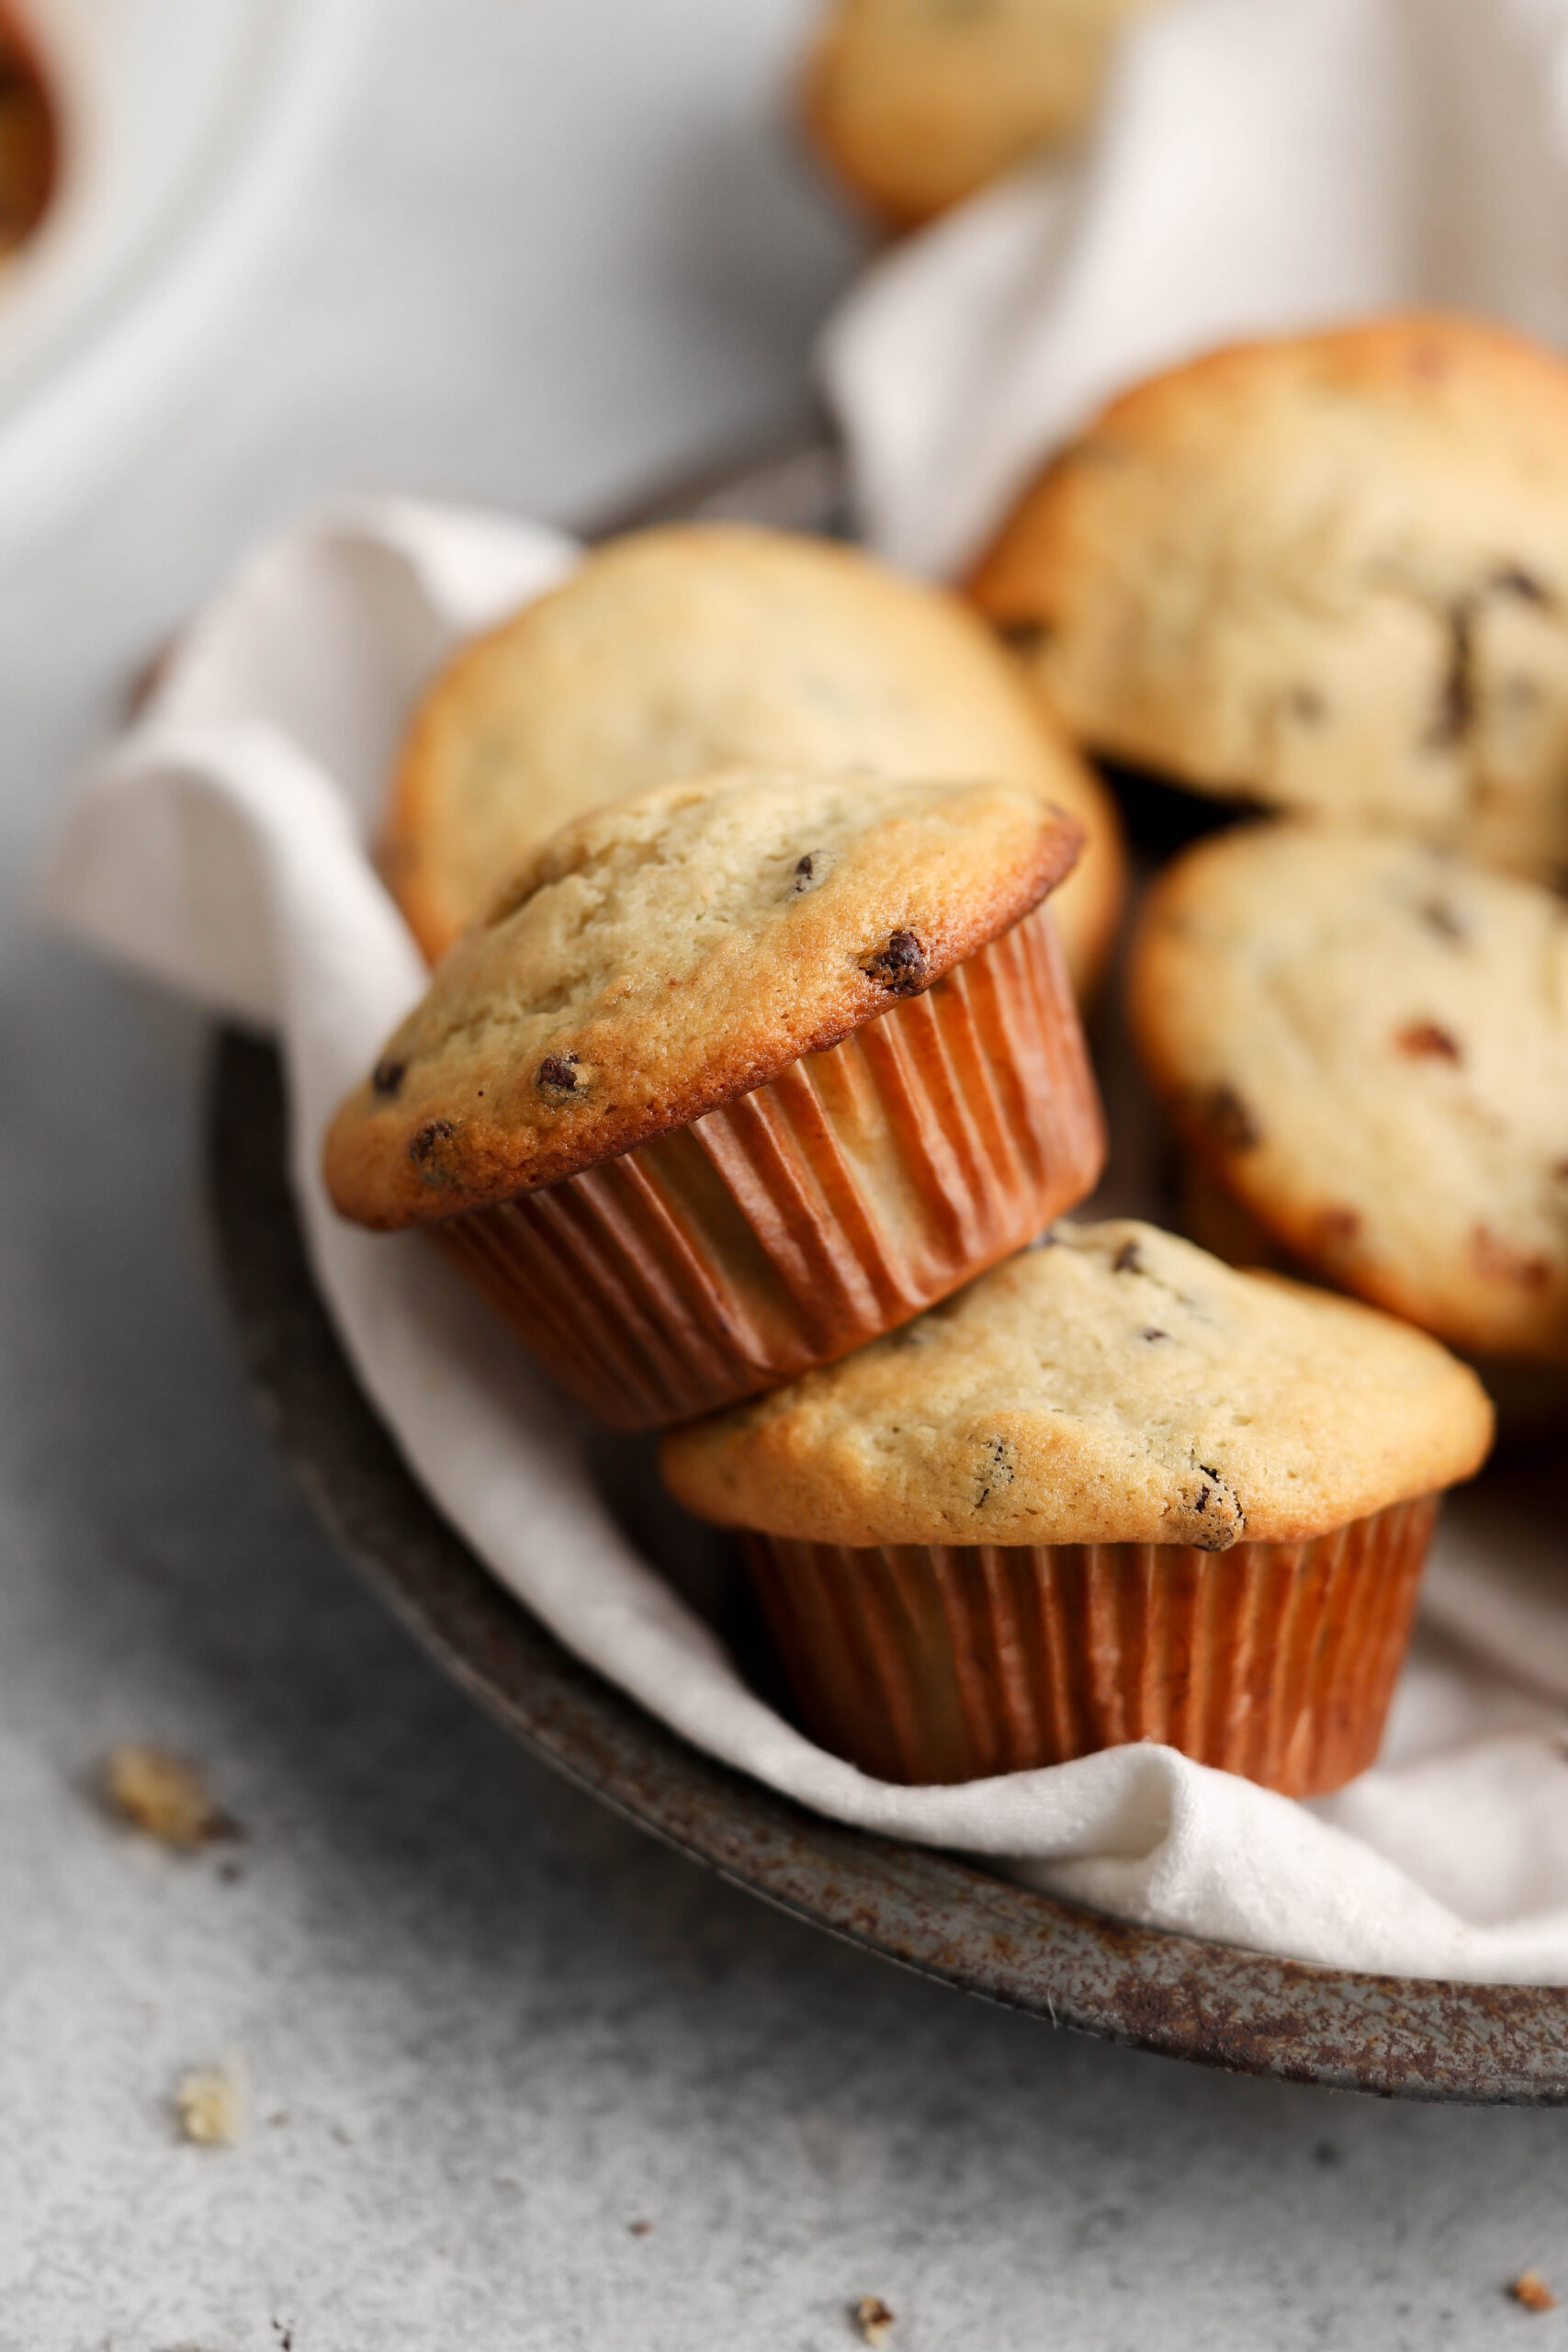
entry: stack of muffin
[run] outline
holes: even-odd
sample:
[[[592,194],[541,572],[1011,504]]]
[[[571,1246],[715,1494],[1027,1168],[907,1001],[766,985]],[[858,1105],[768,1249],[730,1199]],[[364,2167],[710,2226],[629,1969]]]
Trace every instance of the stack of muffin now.
[[[1227,355],[1133,393],[1033,486],[970,584],[973,608],[826,542],[716,526],[626,538],[449,666],[417,711],[393,791],[387,875],[436,973],[327,1137],[327,1181],[340,1210],[369,1227],[424,1228],[588,1409],[618,1428],[664,1428],[664,1476],[686,1508],[736,1529],[807,1728],[881,1778],[941,1782],[1031,1768],[1145,1737],[1296,1794],[1337,1787],[1375,1755],[1439,1494],[1485,1456],[1493,1413],[1478,1377],[1431,1334],[1510,1360],[1568,1361],[1568,922],[1544,883],[1493,870],[1568,851],[1568,383],[1555,362],[1459,323],[1421,321]],[[1147,1224],[1065,1222],[1100,1176],[1103,1125],[1077,1006],[1103,969],[1125,881],[1116,810],[1085,750],[1195,789],[1299,812],[1209,838],[1159,875],[1138,919],[1131,985],[1138,1041],[1201,1179],[1192,1202],[1232,1256],[1280,1251],[1337,1290],[1235,1265]]]

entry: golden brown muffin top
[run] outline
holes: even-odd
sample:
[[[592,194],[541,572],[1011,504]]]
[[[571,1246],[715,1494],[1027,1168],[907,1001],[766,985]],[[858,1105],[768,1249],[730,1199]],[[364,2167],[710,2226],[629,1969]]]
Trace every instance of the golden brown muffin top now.
[[[1183,1137],[1232,1197],[1308,1267],[1470,1351],[1568,1364],[1568,908],[1555,893],[1416,843],[1340,829],[1277,821],[1235,829],[1193,849],[1161,874],[1143,909],[1130,978],[1132,1024],[1150,1076]]]
[[[1014,1258],[895,1333],[761,1400],[669,1434],[662,1448],[663,1475],[678,1500],[705,1518],[790,1537],[835,1544],[1032,1544],[1149,1542],[1224,1551],[1236,1542],[1305,1540],[1473,1474],[1490,1446],[1493,1411],[1476,1377],[1432,1340],[1370,1308],[1269,1275],[1238,1272],[1190,1244],[1139,1222],[1121,1220],[1079,1227],[1062,1223],[1047,1244]]]
[[[976,603],[1029,659],[1043,689],[1079,741],[1204,790],[1305,811],[1385,821],[1512,869],[1554,875],[1568,867],[1568,367],[1561,355],[1473,319],[1417,313],[1226,348],[1149,379],[1116,400],[1025,493],[969,583]]]
[[[570,823],[528,862],[485,921],[442,964],[424,1000],[389,1041],[373,1074],[342,1106],[326,1139],[326,1182],[339,1210],[361,1223],[390,1228],[448,1216],[557,1180],[702,1115],[925,989],[1034,907],[1070,866],[1080,836],[1072,820],[1024,786],[930,782],[739,768],[639,794]]]
[[[1147,0],[829,0],[806,74],[803,98],[807,126],[829,162],[868,204],[897,225],[918,224],[970,196],[1037,149],[1080,134],[1099,99],[1117,33]]]

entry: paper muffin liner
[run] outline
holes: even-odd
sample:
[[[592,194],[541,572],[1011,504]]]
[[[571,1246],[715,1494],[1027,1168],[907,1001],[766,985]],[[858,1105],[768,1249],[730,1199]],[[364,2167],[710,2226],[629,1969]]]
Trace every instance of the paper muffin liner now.
[[[1390,1507],[1309,1542],[1240,1544],[1223,1553],[1156,1544],[844,1547],[750,1533],[744,1539],[750,1574],[807,1731],[822,1745],[881,1779],[906,1783],[948,1783],[1058,1763],[1112,1746],[1149,1739],[1295,1797],[1329,1792],[1372,1763],[1408,1637],[1438,1498],[1428,1497]]]
[[[735,1401],[840,1356],[906,1320],[1021,1246],[1093,1187],[1104,1155],[1102,1116],[1072,992],[1050,915],[1043,907],[939,980],[824,1052],[800,1058],[768,1083],[682,1127],[568,1179],[428,1228],[567,1388],[603,1419],[624,1428],[652,1428]]]

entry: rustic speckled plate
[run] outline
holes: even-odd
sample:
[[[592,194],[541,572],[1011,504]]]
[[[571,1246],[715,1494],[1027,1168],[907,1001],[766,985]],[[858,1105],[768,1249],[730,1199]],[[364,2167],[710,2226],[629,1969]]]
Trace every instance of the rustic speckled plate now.
[[[1107,2039],[1218,2066],[1385,2095],[1477,2102],[1568,2103],[1568,1989],[1478,1985],[1366,1975],[1293,1963],[1117,1922],[1012,1885],[939,1853],[849,1829],[812,1815],[692,1748],[576,1660],[491,1576],[415,1485],[354,1380],[311,1281],[286,1179],[283,1108],[277,1061],[269,1048],[225,1033],[217,1045],[211,1095],[209,1190],[223,1271],[257,1398],[319,1513],[373,1584],[436,1658],[530,1750],[628,1817],[786,1911],[939,1981]],[[639,514],[721,513],[819,529],[835,522],[838,483],[830,450],[813,444],[781,460],[668,500]]]

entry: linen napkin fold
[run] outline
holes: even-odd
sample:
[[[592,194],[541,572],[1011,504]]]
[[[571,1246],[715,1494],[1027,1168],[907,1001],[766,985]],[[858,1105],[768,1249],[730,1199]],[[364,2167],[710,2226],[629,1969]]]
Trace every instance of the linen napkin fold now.
[[[1547,1591],[1534,1554],[1510,1586],[1506,1553],[1479,1545],[1456,1514],[1440,1572],[1457,1604],[1490,1627],[1490,1662],[1450,1643],[1428,1642],[1404,1677],[1387,1763],[1337,1798],[1308,1807],[1148,1745],[962,1787],[912,1790],[877,1782],[816,1747],[750,1693],[716,1636],[623,1535],[588,1474],[588,1423],[548,1385],[510,1335],[418,1235],[372,1237],[334,1216],[319,1177],[319,1141],[328,1114],[424,984],[420,957],[368,855],[391,749],[411,698],[449,645],[554,583],[575,560],[559,536],[486,516],[389,501],[341,509],[264,548],[188,630],[157,694],[136,725],[97,761],[69,815],[45,884],[53,916],[80,939],[214,1011],[276,1032],[288,1073],[293,1181],[315,1274],[359,1378],[428,1494],[499,1577],[579,1656],[697,1746],[833,1818],[992,1859],[1042,1885],[1143,1921],[1329,1964],[1481,1980],[1568,1982],[1568,1768],[1561,1746],[1568,1674],[1568,1598]],[[1487,1615],[1500,1579],[1514,1611]],[[1517,1639],[1528,1679],[1505,1670]]]
[[[891,253],[859,281],[829,324],[821,349],[822,376],[848,444],[852,492],[865,537],[894,560],[938,576],[957,573],[981,550],[1038,466],[1112,393],[1225,340],[1333,322],[1377,310],[1430,304],[1480,311],[1558,344],[1568,342],[1568,0],[1167,0],[1130,21],[1094,134],[1081,156],[1026,166]]]

